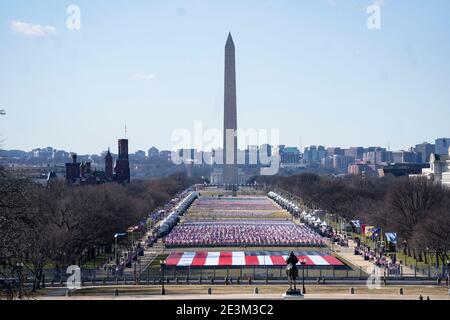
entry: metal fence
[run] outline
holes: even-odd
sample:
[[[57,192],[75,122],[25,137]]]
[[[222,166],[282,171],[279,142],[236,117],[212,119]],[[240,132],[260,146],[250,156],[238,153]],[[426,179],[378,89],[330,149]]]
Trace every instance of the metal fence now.
[[[223,283],[246,284],[255,281],[268,283],[287,282],[285,267],[244,267],[222,268],[218,267],[190,268],[164,267],[164,277],[160,268],[149,268],[140,274],[141,275],[130,272],[120,275],[105,275],[97,269],[85,269],[81,270],[81,280],[84,285],[139,284],[160,284],[163,277],[168,283],[177,284]],[[306,267],[303,270],[300,266],[299,271],[299,278],[302,279],[304,273],[305,280],[310,282],[313,281],[321,282],[332,281],[361,281],[369,279],[369,277],[375,275],[375,269],[372,274],[368,274],[361,269],[314,268]],[[398,272],[390,272],[384,269],[378,269],[378,275],[384,280],[419,280],[436,281],[437,278],[444,279],[448,278],[448,272],[446,267],[440,268],[432,268],[425,270],[418,269],[413,272],[404,273],[401,267]],[[71,275],[61,271],[61,269],[46,269],[44,273],[45,286],[60,286],[65,284]],[[32,274],[26,274],[26,277],[30,283],[34,280]]]

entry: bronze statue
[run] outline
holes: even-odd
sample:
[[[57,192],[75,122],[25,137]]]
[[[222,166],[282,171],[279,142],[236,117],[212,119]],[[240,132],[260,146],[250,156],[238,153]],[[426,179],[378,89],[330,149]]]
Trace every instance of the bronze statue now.
[[[286,260],[287,267],[286,270],[287,275],[289,280],[290,288],[287,293],[290,294],[296,294],[301,293],[297,290],[296,285],[296,279],[299,277],[297,265],[299,261],[299,260],[295,255],[293,251],[289,256]]]

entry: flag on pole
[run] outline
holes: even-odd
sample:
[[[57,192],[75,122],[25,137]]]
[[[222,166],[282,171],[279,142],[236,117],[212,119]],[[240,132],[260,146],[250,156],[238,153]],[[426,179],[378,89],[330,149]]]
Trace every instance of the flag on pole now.
[[[352,220],[351,222],[355,228],[359,228],[361,227],[360,220]]]
[[[128,234],[124,233],[118,233],[114,235],[114,238],[117,238],[121,236],[125,236]]]
[[[381,229],[382,228],[376,228],[372,230],[372,232],[371,239],[374,240],[380,235]]]
[[[365,235],[366,224],[361,224],[361,234],[364,235]]]
[[[397,244],[397,233],[386,233],[385,235],[388,242],[388,243]]]
[[[372,237],[373,234],[376,229],[376,227],[372,226],[366,226],[365,229],[365,236],[370,237]]]

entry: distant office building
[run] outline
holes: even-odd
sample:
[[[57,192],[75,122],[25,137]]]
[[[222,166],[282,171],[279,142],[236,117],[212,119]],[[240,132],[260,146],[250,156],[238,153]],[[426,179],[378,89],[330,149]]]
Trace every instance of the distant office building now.
[[[299,163],[301,159],[301,155],[300,150],[296,147],[285,147],[284,149],[280,151],[281,164],[297,164]]]
[[[428,168],[429,166],[428,164],[414,163],[395,163],[384,167],[379,170],[380,172],[380,176],[384,176],[390,174],[397,177],[408,176],[418,174],[420,174],[424,168]]]
[[[345,151],[339,147],[330,147],[326,149],[327,151],[328,156],[332,157],[336,155],[345,155]]]
[[[42,148],[35,149],[31,151],[32,157],[45,162],[46,161],[52,161],[53,159],[53,157],[54,151],[52,147],[49,147],[40,149]]]
[[[348,172],[348,166],[353,162],[353,158],[352,158],[348,156],[338,154],[333,156],[333,167],[336,171],[341,173],[344,172]]]
[[[314,159],[316,159],[318,158],[317,151],[317,146],[312,145],[310,146],[305,147],[303,154],[303,158],[305,162],[310,163],[314,161]],[[280,150],[280,155],[283,150],[281,148]]]
[[[211,155],[211,160],[213,165],[222,165],[223,163],[223,149],[221,148],[216,148],[218,149],[213,149]]]
[[[435,154],[438,155],[444,155],[444,156],[448,155],[449,150],[450,146],[450,138],[439,138],[441,139],[437,139],[435,143]]]
[[[362,147],[352,147],[348,149],[345,149],[344,151],[344,155],[351,157],[356,160],[362,160],[363,158],[364,152],[364,148]]]
[[[350,164],[348,167],[348,174],[352,175],[356,175],[365,177],[374,176],[378,176],[377,167],[378,166],[364,163],[353,163],[355,164]]]
[[[140,160],[145,160],[146,156],[146,155],[145,151],[140,150],[135,152],[133,157],[135,158],[133,159]]]
[[[179,157],[186,160],[193,159],[195,154],[195,150],[193,149],[179,149],[177,152]]]
[[[333,157],[328,156],[324,158],[323,158],[320,163],[322,167],[330,169],[334,167],[333,161]]]
[[[384,164],[390,161],[390,153],[383,148],[377,147],[375,148],[371,147],[366,150],[363,154],[363,162],[371,164],[379,165],[380,164]]]
[[[317,156],[318,160],[316,161],[320,162],[323,159],[327,157],[327,151],[324,146],[319,145],[317,148]]]
[[[304,148],[303,159],[305,163],[311,164],[318,163],[322,163],[322,160],[326,158],[328,154],[328,153],[324,146],[319,145],[319,146],[312,145]]]
[[[167,161],[172,161],[172,151],[164,150],[160,152],[159,155],[160,158]]]
[[[415,163],[416,161],[416,156],[414,152],[408,151],[397,151],[391,153],[392,157],[391,162],[396,163]]]
[[[424,143],[416,145],[415,150],[416,155],[416,159],[418,163],[429,163],[431,154],[435,153],[435,146],[436,145],[425,142]]]
[[[210,165],[212,165],[212,154],[214,154],[210,151],[203,151],[202,154],[203,164]]]
[[[153,147],[148,150],[148,158],[157,158],[159,157],[159,153],[160,153],[158,149],[155,147]]]
[[[259,147],[257,146],[251,145],[250,144],[244,152],[245,162],[246,165],[258,165],[259,163]],[[238,161],[238,163],[243,163]],[[238,158],[240,158],[239,156],[238,154]],[[239,149],[238,152],[239,154]]]
[[[179,156],[183,161],[183,163],[188,164],[188,163],[194,165],[199,165],[203,164],[203,152],[196,149],[181,149],[177,151]]]
[[[0,159],[3,158],[7,159],[20,160],[28,160],[30,157],[30,153],[20,150],[0,150]]]
[[[56,150],[56,148],[53,152],[53,161],[56,163],[64,163],[70,159],[70,155],[68,152],[61,150]]]
[[[273,149],[271,145],[267,144],[263,144],[262,146],[261,144],[260,150],[260,154],[262,153],[264,155],[268,157],[271,157],[272,155],[272,149]]]

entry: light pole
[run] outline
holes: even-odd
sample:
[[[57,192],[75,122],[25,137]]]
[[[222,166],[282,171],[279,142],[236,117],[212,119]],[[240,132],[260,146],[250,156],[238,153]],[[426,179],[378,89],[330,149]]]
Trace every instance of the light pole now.
[[[306,259],[302,259],[304,260],[301,260],[302,270],[302,287],[303,295],[307,294],[306,293],[305,282],[305,271],[306,263]]]
[[[449,290],[450,293],[450,261],[448,258],[446,262],[447,264],[447,282]]]
[[[122,233],[118,233],[114,235],[115,241],[115,266],[116,266],[115,270],[116,276],[116,281],[118,278],[118,267],[119,263],[118,258],[118,239],[119,237],[127,235],[128,234]]]
[[[162,274],[162,282],[161,295],[165,295],[165,263],[166,265],[165,261],[160,261],[161,270]]]
[[[22,274],[24,266],[24,263],[22,262],[18,263],[16,265],[18,269],[18,274],[19,288],[18,299],[21,300],[22,298],[22,291],[23,281]]]

